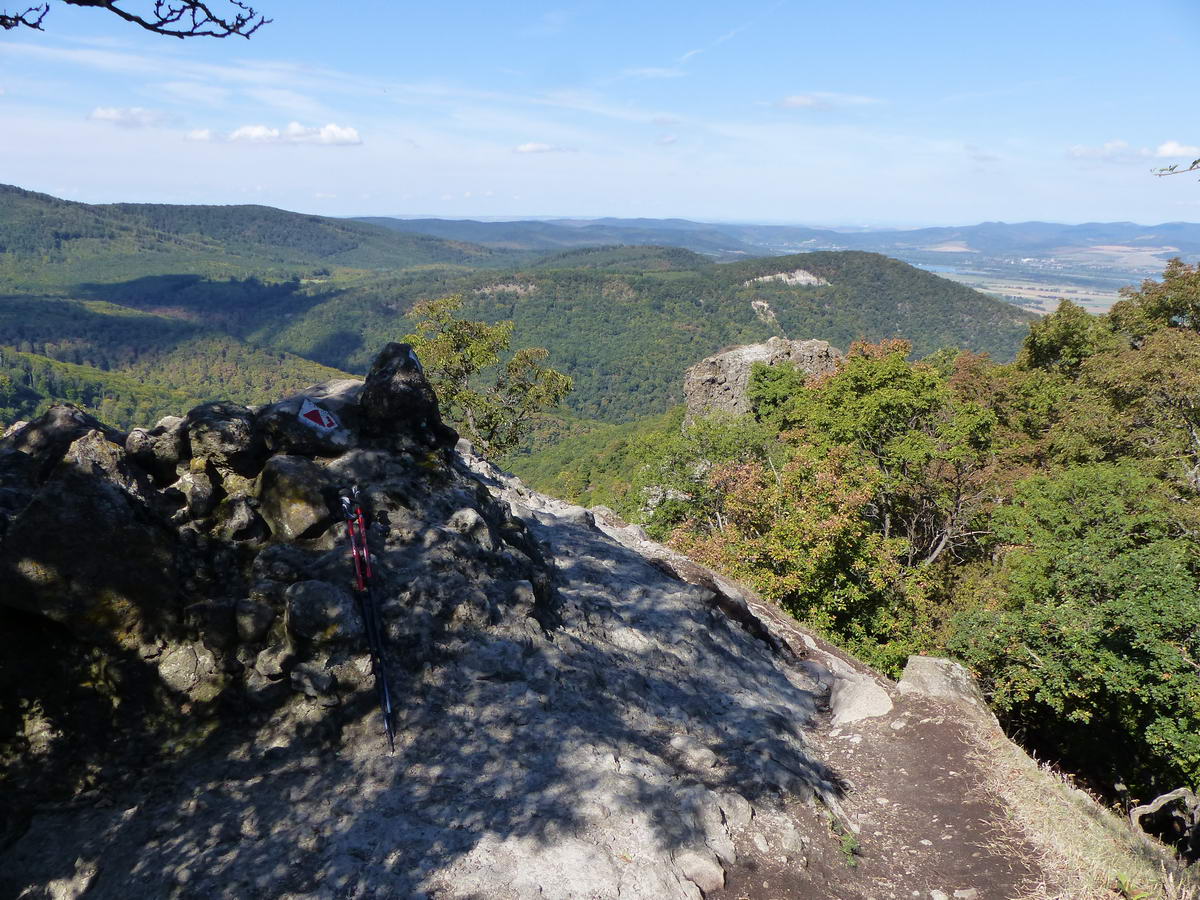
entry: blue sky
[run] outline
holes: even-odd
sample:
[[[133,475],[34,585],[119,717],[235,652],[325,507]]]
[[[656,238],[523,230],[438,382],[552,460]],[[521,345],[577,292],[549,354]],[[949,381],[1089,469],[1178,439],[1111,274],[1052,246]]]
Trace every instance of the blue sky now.
[[[749,2],[415,3],[385,0],[262,0],[273,21],[250,40],[172,39],[143,32],[103,12],[53,4],[43,32],[0,31],[0,181],[85,202],[259,203],[328,215],[558,216],[642,216],[856,225],[956,224],[986,220],[1137,221],[1200,220],[1200,183],[1192,175],[1154,179],[1151,168],[1200,157],[1200,119],[1193,110],[1200,77],[1200,4],[1192,0],[1010,2]]]

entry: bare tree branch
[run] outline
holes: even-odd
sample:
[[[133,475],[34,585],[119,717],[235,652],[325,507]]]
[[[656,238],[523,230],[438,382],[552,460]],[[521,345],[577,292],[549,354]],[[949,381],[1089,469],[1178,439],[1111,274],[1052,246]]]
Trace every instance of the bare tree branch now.
[[[204,36],[223,38],[236,35],[248,38],[264,25],[272,21],[241,0],[222,0],[233,7],[232,14],[218,15],[211,9],[212,4],[203,0],[155,0],[151,13],[142,15],[130,12],[122,7],[126,0],[61,0],[68,5],[107,10],[122,19],[157,34],[181,38]],[[7,30],[22,26],[44,31],[41,24],[49,10],[49,2],[30,7],[19,13],[0,13],[0,28]]]
[[[1190,165],[1185,168],[1180,168],[1178,164],[1155,170],[1153,174],[1158,177],[1177,174],[1181,174],[1200,170],[1200,159],[1196,159]]]
[[[25,26],[41,31],[41,24],[49,9],[49,3],[37,6],[30,7],[22,12],[12,14],[8,13],[0,13],[0,29],[10,30],[19,26]]]

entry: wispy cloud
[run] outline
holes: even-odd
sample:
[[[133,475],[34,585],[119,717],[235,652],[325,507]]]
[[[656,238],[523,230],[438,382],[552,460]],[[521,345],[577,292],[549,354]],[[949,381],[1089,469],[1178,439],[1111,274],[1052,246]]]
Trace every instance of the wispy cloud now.
[[[256,144],[312,144],[332,146],[344,146],[359,145],[363,143],[358,131],[352,127],[341,126],[333,123],[318,127],[304,126],[297,122],[291,122],[283,130],[259,124],[241,126],[229,134],[227,139],[232,142],[240,142]]]
[[[622,70],[619,77],[628,78],[651,79],[667,79],[683,77],[686,73],[683,69],[676,67],[635,67]]]
[[[139,107],[106,107],[94,107],[88,118],[94,121],[107,122],[120,127],[133,128],[155,127],[167,124],[170,120],[170,116],[166,112]]]
[[[802,109],[823,110],[841,106],[860,106],[880,103],[880,99],[859,95],[817,91],[790,95],[776,102],[776,106],[786,109]]]
[[[252,88],[245,91],[246,95],[262,103],[295,115],[313,116],[326,110],[324,106],[310,97],[289,89],[269,88],[263,88]]]
[[[659,145],[669,145],[674,144],[679,140],[678,135],[672,134],[663,134],[655,141]]]
[[[1123,163],[1135,161],[1154,155],[1148,148],[1135,148],[1123,140],[1115,139],[1110,140],[1099,146],[1075,145],[1069,148],[1068,157],[1078,160]]]
[[[552,153],[557,152],[572,152],[569,148],[542,142],[528,142],[519,145],[514,148],[514,152],[522,154]]]
[[[185,140],[195,142],[209,142],[214,139],[214,135],[211,129],[194,129],[185,134]]]
[[[764,11],[723,34],[708,44],[688,51],[679,57],[677,61],[680,65],[686,63],[700,54],[706,53],[727,42],[756,23],[760,20],[783,6],[786,0],[778,0]]]
[[[162,84],[161,89],[171,97],[196,105],[215,107],[224,105],[228,100],[231,94],[229,89],[216,85],[195,81],[174,81]]]

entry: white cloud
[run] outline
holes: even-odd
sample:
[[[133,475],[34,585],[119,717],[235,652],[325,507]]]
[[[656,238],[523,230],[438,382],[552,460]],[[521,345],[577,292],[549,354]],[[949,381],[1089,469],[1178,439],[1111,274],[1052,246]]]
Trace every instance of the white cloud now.
[[[1160,145],[1156,150],[1154,155],[1159,158],[1189,157],[1194,159],[1200,156],[1200,146],[1194,145],[1185,145],[1173,140],[1170,140]]]
[[[136,128],[159,126],[168,123],[169,117],[165,112],[138,107],[96,107],[89,115],[90,120],[107,122],[121,127]]]
[[[523,154],[560,152],[567,152],[567,148],[562,147],[546,143],[536,142],[529,142],[518,145],[514,148],[514,152]]]
[[[660,145],[670,145],[676,143],[678,140],[678,136],[674,134],[666,134],[661,136],[657,139],[656,143]]]
[[[359,145],[363,143],[357,129],[332,123],[318,127],[304,126],[297,122],[291,122],[283,130],[259,124],[241,126],[228,135],[228,140],[234,142],[284,144],[313,144],[333,146]]]
[[[833,92],[809,92],[805,93],[790,95],[779,100],[776,105],[782,108],[793,109],[827,109],[837,106],[850,106],[867,105],[879,103],[879,99],[858,95],[844,94]]]
[[[213,132],[209,129],[194,129],[185,134],[185,140],[196,142],[208,142],[213,140]]]

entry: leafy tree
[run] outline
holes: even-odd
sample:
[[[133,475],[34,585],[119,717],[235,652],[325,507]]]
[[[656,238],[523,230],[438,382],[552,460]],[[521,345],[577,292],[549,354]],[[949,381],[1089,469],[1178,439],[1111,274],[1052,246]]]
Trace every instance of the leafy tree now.
[[[983,604],[961,615],[950,646],[981,673],[995,707],[1039,749],[1079,771],[1154,791],[1200,780],[1200,581],[1195,508],[1175,498],[1151,476],[1129,463],[1094,464],[1034,477],[1020,485],[1013,502],[992,517],[1001,561],[991,576]]]
[[[700,523],[686,522],[672,535],[672,545],[696,559],[739,578],[819,632],[850,647],[857,655],[888,671],[895,671],[923,642],[902,592],[904,539],[884,537],[870,522],[869,512],[882,476],[876,471],[854,464],[846,450],[826,451],[803,445],[780,470],[755,462],[731,462],[715,467],[706,475],[711,491],[721,497],[721,528],[697,527]]]
[[[1189,265],[1174,257],[1167,265],[1161,281],[1146,279],[1139,290],[1122,289],[1123,300],[1114,305],[1107,317],[1113,328],[1127,334],[1136,342],[1154,329],[1166,327],[1182,327],[1200,331],[1200,266]]]
[[[513,322],[490,323],[461,319],[457,314],[462,305],[462,297],[457,295],[417,304],[409,313],[416,323],[416,332],[403,338],[413,345],[437,394],[444,414],[465,432],[468,439],[485,455],[500,456],[516,448],[544,410],[559,404],[572,389],[571,378],[541,364],[549,353],[538,347],[518,350],[501,364],[501,357],[509,348]],[[492,384],[485,384],[483,371],[497,367]]]
[[[945,551],[959,548],[972,537],[972,520],[982,503],[996,416],[981,403],[956,397],[936,367],[906,360],[911,345],[904,341],[886,341],[879,344],[855,343],[834,374],[810,380],[807,386],[780,400],[773,392],[796,375],[772,374],[767,367],[759,367],[752,376],[751,398],[759,410],[782,431],[796,431],[817,447],[852,447],[858,459],[878,472],[877,489],[866,514],[878,525],[884,538],[903,537],[907,542],[906,565],[934,564]]]
[[[1115,340],[1102,321],[1071,301],[1063,299],[1055,312],[1031,324],[1029,333],[1017,358],[1018,366],[1061,372],[1070,375],[1076,372],[1083,361],[1100,350],[1115,346]]]
[[[233,9],[231,13],[219,15],[213,11],[213,3],[200,0],[156,0],[149,14],[131,12],[127,7],[132,5],[124,0],[60,0],[67,5],[102,9],[112,13],[125,21],[157,34],[181,38],[203,36],[222,38],[235,35],[248,38],[264,25],[271,22],[250,6],[238,0],[225,0]],[[21,26],[43,31],[42,25],[51,5],[47,2],[14,13],[0,12],[0,29],[10,30]]]

